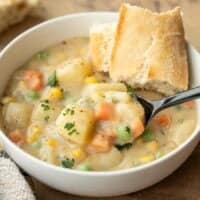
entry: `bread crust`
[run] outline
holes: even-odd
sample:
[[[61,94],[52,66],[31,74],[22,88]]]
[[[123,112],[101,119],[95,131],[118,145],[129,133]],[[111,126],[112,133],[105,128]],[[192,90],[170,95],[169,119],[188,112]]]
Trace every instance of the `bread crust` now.
[[[188,89],[188,67],[186,49],[184,34],[184,30],[181,17],[180,8],[176,8],[170,11],[162,13],[154,13],[146,9],[128,5],[129,4],[123,4],[120,9],[120,14],[115,37],[113,50],[111,57],[111,66],[109,71],[111,78],[115,81],[125,81],[134,87],[143,88],[151,88],[152,90],[160,92],[167,95],[173,94],[180,91]]]

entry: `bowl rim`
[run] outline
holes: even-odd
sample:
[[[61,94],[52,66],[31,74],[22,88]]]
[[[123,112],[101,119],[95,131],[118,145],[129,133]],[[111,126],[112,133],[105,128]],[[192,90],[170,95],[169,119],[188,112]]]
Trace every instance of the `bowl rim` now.
[[[130,173],[135,173],[141,171],[146,170],[162,163],[175,156],[182,150],[188,146],[192,141],[196,137],[200,134],[199,129],[200,131],[200,123],[199,125],[200,117],[200,102],[196,101],[197,111],[197,120],[195,128],[189,137],[182,143],[176,148],[162,157],[151,162],[135,167],[110,171],[84,171],[72,169],[64,168],[51,164],[50,164],[35,157],[25,151],[11,141],[7,136],[1,128],[0,131],[0,135],[4,145],[5,141],[4,143],[5,140],[7,144],[13,148],[27,160],[29,159],[37,165],[48,168],[48,170],[52,170],[57,171],[64,173],[69,173],[75,175],[87,176],[92,177],[107,176],[105,177],[112,176],[117,176],[126,175]],[[103,12],[100,11],[96,12],[85,12],[65,15],[51,19],[34,26],[23,32],[16,37],[6,45],[0,53],[0,60],[14,44],[20,40],[24,40],[22,39],[36,30],[44,27],[48,25],[52,25],[57,22],[60,21],[65,20],[69,20],[73,18],[79,18],[90,15],[110,15],[117,16],[117,12]],[[189,45],[191,49],[197,51],[190,45]]]

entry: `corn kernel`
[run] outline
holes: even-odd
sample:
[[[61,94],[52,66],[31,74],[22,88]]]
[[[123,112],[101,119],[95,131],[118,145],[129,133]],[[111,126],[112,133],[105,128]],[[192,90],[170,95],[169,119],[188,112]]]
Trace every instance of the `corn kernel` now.
[[[89,76],[85,78],[85,83],[89,84],[98,83],[98,81],[95,76]]]
[[[153,161],[155,158],[153,154],[150,154],[142,156],[139,158],[140,163],[147,163]]]
[[[34,133],[41,134],[42,130],[39,126],[35,125],[31,127],[31,132]]]
[[[85,159],[86,157],[86,152],[81,148],[75,148],[77,149],[73,149],[71,153],[72,153],[72,157],[76,160],[79,160],[80,161]]]
[[[47,143],[50,147],[55,148],[57,145],[57,143],[56,139],[52,138],[48,138],[47,141]]]
[[[30,132],[27,136],[27,142],[29,143],[33,143],[34,142],[38,139],[42,132],[42,130],[39,126],[35,125],[31,127]]]
[[[146,146],[149,151],[156,152],[158,149],[158,142],[155,140],[147,143],[146,142]]]
[[[8,104],[16,101],[15,100],[13,97],[4,97],[2,100],[2,104]]]
[[[40,134],[38,133],[31,133],[27,135],[27,142],[30,144],[34,142],[39,138]]]
[[[53,88],[51,88],[50,91],[50,97],[49,95],[50,100],[59,100],[63,98],[63,93],[61,89],[62,88],[55,87]]]

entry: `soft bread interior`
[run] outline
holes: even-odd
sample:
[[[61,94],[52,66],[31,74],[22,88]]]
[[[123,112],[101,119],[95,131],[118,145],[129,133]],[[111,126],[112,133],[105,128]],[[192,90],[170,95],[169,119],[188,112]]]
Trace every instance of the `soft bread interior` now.
[[[107,24],[100,24],[92,26],[90,30],[90,53],[93,65],[94,65],[95,71],[109,72],[107,71],[109,71],[111,56],[113,46],[115,30],[116,30],[116,23],[111,23]]]

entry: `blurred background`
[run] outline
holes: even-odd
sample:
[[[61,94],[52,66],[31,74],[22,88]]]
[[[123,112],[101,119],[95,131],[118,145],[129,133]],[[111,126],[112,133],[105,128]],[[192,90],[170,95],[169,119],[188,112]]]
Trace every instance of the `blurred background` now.
[[[183,12],[183,19],[185,28],[186,38],[191,44],[200,51],[200,0],[131,0],[127,1],[117,0],[40,0],[34,8],[17,24],[10,26],[0,33],[0,50],[11,40],[19,34],[30,27],[41,22],[55,17],[77,12],[108,11],[118,11],[121,3],[126,2],[139,6],[148,8],[154,11],[161,12],[177,6],[180,6]],[[200,193],[199,189],[200,183],[200,175],[199,171],[200,167],[200,149],[198,146],[193,154],[185,164],[173,174],[171,176],[160,183],[144,191],[122,197],[109,198],[115,200],[191,200],[200,200]],[[89,198],[76,197],[53,190],[35,180],[31,177],[27,176],[27,179],[31,185],[36,195],[38,200],[62,200],[66,199],[73,200],[85,200]],[[3,2],[9,0],[0,0],[0,7]],[[24,2],[29,0],[20,0]],[[1,21],[1,14],[0,19]]]

